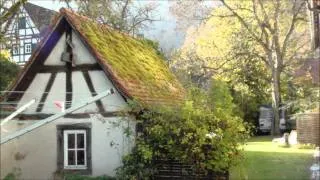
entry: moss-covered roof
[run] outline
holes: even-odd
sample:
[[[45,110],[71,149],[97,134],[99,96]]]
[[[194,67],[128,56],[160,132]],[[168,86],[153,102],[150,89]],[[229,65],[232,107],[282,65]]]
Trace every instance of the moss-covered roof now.
[[[153,104],[174,104],[180,101],[184,98],[184,89],[170,70],[162,58],[157,54],[156,50],[146,43],[146,41],[134,38],[126,34],[117,31],[105,25],[100,24],[90,19],[63,8],[60,12],[77,32],[96,58],[103,66],[108,75],[120,91],[130,98],[132,98],[148,105]]]

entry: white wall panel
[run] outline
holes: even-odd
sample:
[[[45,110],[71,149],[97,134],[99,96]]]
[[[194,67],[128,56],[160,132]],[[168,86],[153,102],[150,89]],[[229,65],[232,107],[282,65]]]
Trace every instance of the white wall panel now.
[[[72,41],[74,45],[74,47],[73,51],[76,55],[76,59],[74,63],[75,64],[92,64],[96,63],[96,61],[94,57],[91,54],[87,48],[82,42],[78,36],[73,30],[72,32]]]
[[[105,91],[111,88],[113,88],[115,91],[116,92],[112,95],[106,97],[101,100],[102,104],[103,104],[106,111],[115,111],[122,110],[127,104],[123,98],[115,88],[111,82],[107,77],[103,71],[89,71],[89,74],[93,84],[94,88],[97,93]]]
[[[91,93],[85,80],[82,72],[80,71],[74,71],[76,72],[72,72],[72,87],[73,91],[72,98],[72,106],[81,102],[85,101],[89,98],[92,97]],[[98,109],[95,103],[92,103],[74,112],[75,113],[93,112],[97,112],[98,110]]]
[[[35,113],[39,102],[41,99],[42,95],[45,90],[47,83],[51,75],[51,73],[37,73],[35,77],[32,82],[27,89],[19,102],[18,107],[20,107],[35,98],[36,98],[36,103],[35,103],[28,108],[28,109],[23,112],[26,113]]]
[[[66,44],[66,33],[64,33],[60,38],[56,45],[51,52],[46,60],[45,59],[44,65],[65,65],[65,62],[64,62],[60,60],[61,58],[62,52],[64,52]]]
[[[42,113],[56,113],[61,112],[59,108],[54,104],[54,101],[65,101],[66,91],[66,74],[63,72],[59,72],[61,73],[57,73],[56,77],[48,95],[43,108],[42,111]]]

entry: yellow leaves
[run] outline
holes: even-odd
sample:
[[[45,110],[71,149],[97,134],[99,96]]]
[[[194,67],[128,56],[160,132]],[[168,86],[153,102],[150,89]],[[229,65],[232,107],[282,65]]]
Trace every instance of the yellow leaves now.
[[[0,56],[4,58],[3,59],[7,60],[11,60],[11,55],[9,50],[1,50],[0,52]]]
[[[211,58],[215,57],[218,58],[225,57],[226,53],[230,50],[230,39],[232,34],[234,30],[234,27],[231,27],[229,23],[225,21],[221,21],[215,18],[210,18],[207,22],[200,27],[198,32],[198,36],[195,41],[196,45],[196,51],[199,56],[203,58]]]

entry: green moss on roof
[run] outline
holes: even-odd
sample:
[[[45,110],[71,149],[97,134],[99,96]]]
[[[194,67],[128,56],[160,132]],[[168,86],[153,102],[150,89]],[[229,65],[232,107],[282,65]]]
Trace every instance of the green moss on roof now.
[[[132,38],[115,31],[102,30],[97,23],[90,22],[82,23],[81,26],[82,31],[88,38],[88,39],[96,49],[98,53],[102,55],[109,64],[111,65],[113,70],[120,76],[128,81],[140,81],[140,83],[150,86],[152,85],[160,87],[163,87],[164,83],[176,83],[175,78],[166,66],[163,60],[159,58],[154,49],[141,41]]]
[[[85,17],[74,14],[76,13],[67,12],[67,18],[71,19],[73,24],[86,40],[87,42],[99,56],[110,69],[117,79],[133,97],[142,100],[152,99],[156,100],[157,98],[170,100],[174,101],[176,99],[183,99],[184,91],[181,85],[169,69],[164,61],[150,44],[144,40],[137,39],[112,29],[104,25],[99,24]]]

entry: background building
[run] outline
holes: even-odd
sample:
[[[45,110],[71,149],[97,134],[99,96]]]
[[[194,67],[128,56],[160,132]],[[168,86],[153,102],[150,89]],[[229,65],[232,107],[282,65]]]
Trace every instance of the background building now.
[[[1,46],[2,49],[6,49],[10,50],[12,56],[12,60],[20,65],[24,65],[28,60],[32,52],[35,48],[37,44],[41,39],[46,31],[49,24],[52,18],[56,13],[55,11],[44,8],[30,3],[25,3],[20,9],[12,18],[9,23],[8,30],[5,36],[7,39],[5,44]]]

